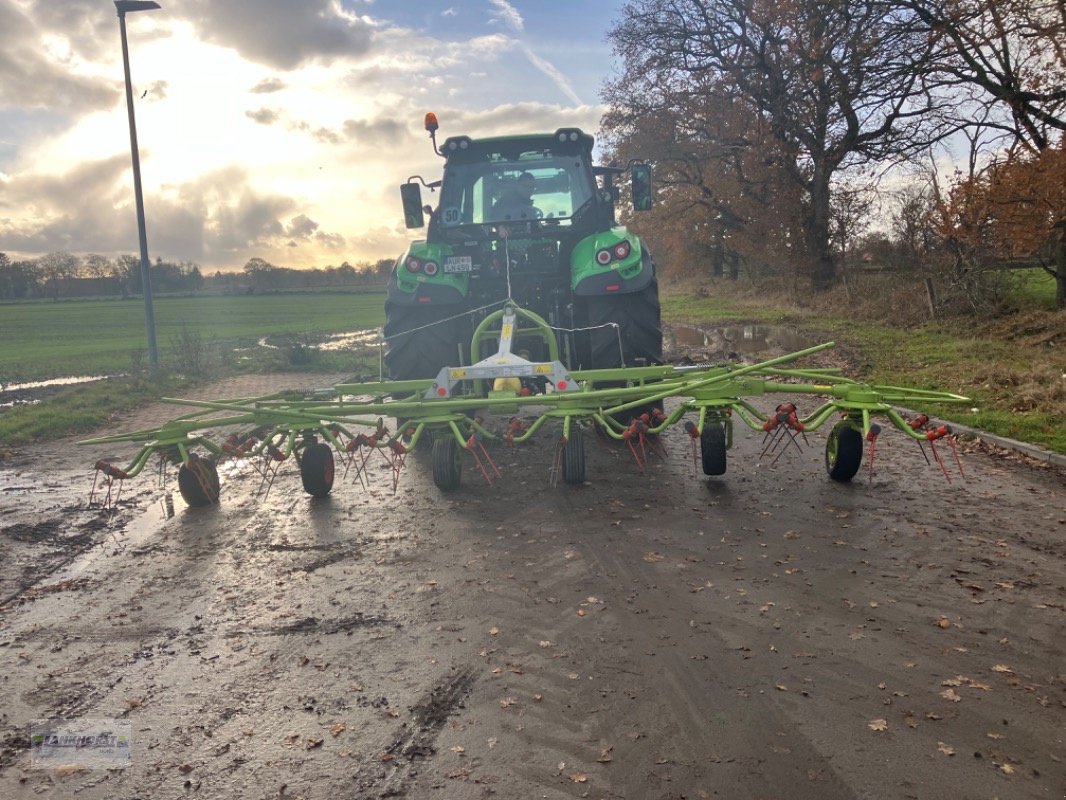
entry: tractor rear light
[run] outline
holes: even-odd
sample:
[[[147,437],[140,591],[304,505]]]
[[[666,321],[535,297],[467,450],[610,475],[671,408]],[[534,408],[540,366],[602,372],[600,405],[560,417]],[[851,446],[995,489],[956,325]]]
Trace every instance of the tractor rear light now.
[[[617,292],[620,288],[620,284],[610,284],[605,287],[606,292]]]
[[[432,298],[423,296],[418,298],[418,302],[421,303],[430,303]]]
[[[614,246],[613,251],[614,257],[619,260],[622,260],[628,257],[631,249],[628,241],[622,241]]]
[[[408,271],[414,273],[420,272],[422,268],[422,262],[414,257],[410,257],[406,260],[405,265]]]
[[[426,261],[423,266],[423,271],[425,275],[429,276],[433,276],[437,274],[439,270],[438,263],[431,261]]]
[[[610,249],[602,249],[597,252],[595,257],[598,264],[602,265],[606,265],[610,263],[612,259],[612,255]]]

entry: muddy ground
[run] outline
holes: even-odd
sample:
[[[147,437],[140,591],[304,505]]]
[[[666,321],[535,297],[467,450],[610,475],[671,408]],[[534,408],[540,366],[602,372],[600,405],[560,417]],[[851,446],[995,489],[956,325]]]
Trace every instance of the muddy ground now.
[[[916,444],[888,431],[878,443],[876,473],[842,485],[825,479],[821,432],[771,465],[759,457],[760,435],[739,431],[724,478],[696,475],[688,438],[675,427],[643,475],[626,448],[589,439],[587,485],[550,487],[551,436],[523,448],[494,447],[503,478],[489,487],[468,461],[461,491],[444,495],[433,486],[427,459],[410,457],[395,494],[384,462],[372,471],[369,491],[346,479],[324,501],[306,497],[292,465],[284,466],[268,495],[249,466],[225,470],[219,507],[187,510],[171,480],[162,488],[150,474],[128,483],[114,514],[86,506],[93,461],[132,455],[122,447],[73,449],[61,442],[28,450],[0,465],[0,687],[0,797],[157,798],[819,798],[1062,798],[1066,789],[1066,487],[1063,473],[973,445],[962,455],[967,481],[927,466]],[[133,727],[132,765],[116,770],[35,769],[27,753],[31,718],[119,719]],[[170,412],[152,407],[119,424],[136,427]],[[229,383],[219,393],[246,393],[252,388]]]

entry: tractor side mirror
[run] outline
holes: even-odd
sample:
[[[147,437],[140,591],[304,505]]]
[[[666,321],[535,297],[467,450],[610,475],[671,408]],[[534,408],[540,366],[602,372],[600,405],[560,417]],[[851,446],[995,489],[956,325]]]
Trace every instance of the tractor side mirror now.
[[[425,223],[420,187],[416,182],[402,184],[400,188],[402,204],[406,227],[410,229],[423,227]]]
[[[634,211],[646,211],[652,209],[652,181],[651,166],[647,164],[633,164],[631,171],[631,193]]]

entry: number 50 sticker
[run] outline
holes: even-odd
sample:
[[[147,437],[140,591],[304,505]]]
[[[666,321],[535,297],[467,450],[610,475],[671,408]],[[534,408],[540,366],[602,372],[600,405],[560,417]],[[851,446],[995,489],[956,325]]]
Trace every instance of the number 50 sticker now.
[[[457,225],[460,221],[460,210],[456,207],[448,207],[443,210],[441,216],[442,224],[449,226]]]

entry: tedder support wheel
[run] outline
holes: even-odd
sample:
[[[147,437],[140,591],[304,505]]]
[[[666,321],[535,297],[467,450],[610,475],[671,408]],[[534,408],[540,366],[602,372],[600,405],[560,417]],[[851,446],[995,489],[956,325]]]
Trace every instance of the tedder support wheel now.
[[[858,471],[862,463],[863,451],[863,438],[862,433],[845,420],[838,423],[830,433],[826,443],[825,459],[827,471],[831,479],[842,482],[850,481]]]
[[[220,491],[220,481],[216,466],[212,461],[190,454],[188,462],[181,465],[178,474],[178,485],[181,496],[190,507],[204,507],[218,502]]]
[[[702,462],[702,468],[705,475],[714,476],[725,474],[727,469],[726,440],[726,434],[724,424],[720,422],[709,422],[705,423],[700,439]]]
[[[433,440],[432,459],[433,479],[436,486],[443,491],[453,491],[459,488],[461,480],[462,464],[462,453],[454,437],[449,434]]]
[[[332,488],[334,480],[334,458],[332,449],[328,444],[317,442],[305,448],[300,459],[300,470],[303,487],[306,492],[312,496],[320,498],[328,495]]]
[[[568,484],[583,484],[586,479],[586,468],[584,436],[580,429],[572,426],[570,437],[563,447],[562,462],[563,481]]]

